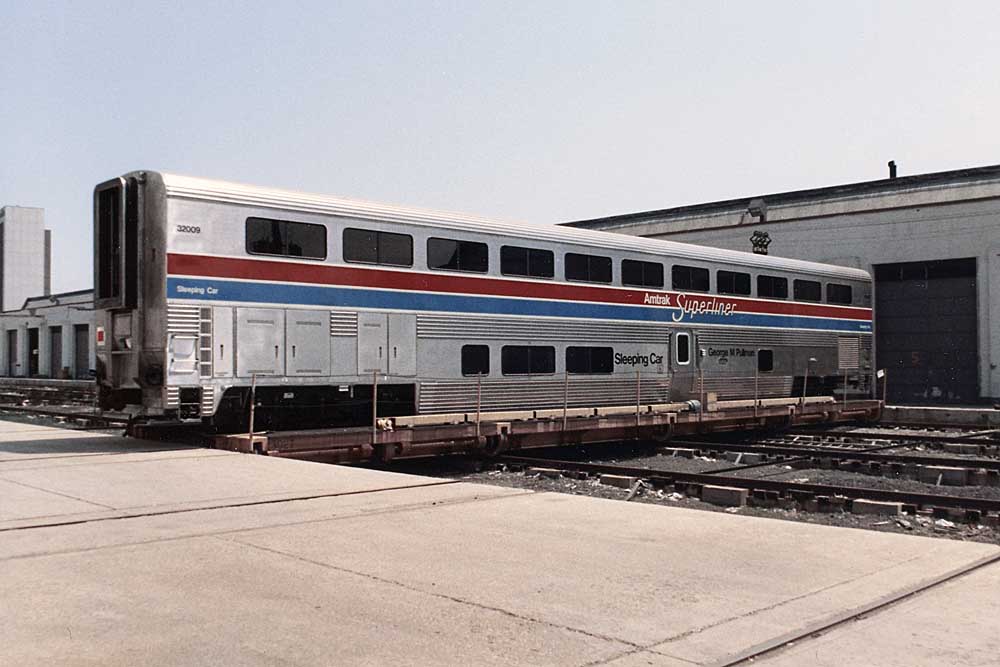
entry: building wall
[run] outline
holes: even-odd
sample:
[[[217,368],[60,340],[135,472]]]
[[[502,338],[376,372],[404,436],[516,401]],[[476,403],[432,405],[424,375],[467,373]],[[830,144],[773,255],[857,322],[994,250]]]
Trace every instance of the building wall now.
[[[772,239],[768,254],[862,268],[871,272],[876,264],[947,259],[972,258],[977,259],[979,388],[981,398],[1000,397],[1000,187],[1000,168],[982,168],[971,178],[967,172],[954,172],[954,179],[947,178],[948,171],[936,176],[933,183],[922,183],[918,177],[841,188],[764,196],[764,202],[772,201],[763,220],[747,212],[751,198],[581,222],[570,225],[745,251],[753,249],[749,237],[756,231],[766,231]]]
[[[90,369],[95,368],[96,360],[94,340],[95,334],[95,320],[91,293],[78,298],[66,299],[69,303],[52,303],[47,306],[43,300],[33,299],[28,309],[0,314],[0,376],[28,377],[31,352],[29,345],[29,329],[35,328],[39,329],[38,346],[38,377],[59,377],[64,373],[71,378],[86,378]],[[87,328],[87,362],[85,368],[76,363],[76,340],[75,329],[78,324]],[[62,368],[52,372],[52,337],[51,330],[56,327],[60,329]],[[17,343],[14,364],[14,372],[10,373],[10,353],[8,338],[10,331],[16,332]]]
[[[28,298],[48,294],[49,245],[44,227],[44,209],[6,205],[0,212],[0,233],[2,237],[2,252],[0,256],[0,270],[2,277],[0,292],[0,309],[6,311],[20,309]]]

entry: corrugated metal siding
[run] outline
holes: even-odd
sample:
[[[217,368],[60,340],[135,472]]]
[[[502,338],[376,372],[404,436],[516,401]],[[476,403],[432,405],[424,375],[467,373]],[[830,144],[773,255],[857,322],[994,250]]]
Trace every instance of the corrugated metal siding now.
[[[753,377],[741,377],[737,378],[715,377],[705,376],[704,381],[704,393],[712,392],[716,393],[719,400],[753,399],[755,395],[755,381]],[[758,398],[786,397],[790,396],[793,382],[793,378],[789,376],[762,375],[758,378],[756,394]],[[699,382],[696,380],[693,388],[696,393],[700,390]]]
[[[164,405],[166,409],[178,408],[180,404],[180,387],[176,386],[166,386],[164,389]]]
[[[614,323],[547,320],[539,318],[524,319],[505,317],[474,317],[458,315],[417,315],[417,337],[428,339],[457,339],[480,340],[501,339],[505,341],[562,341],[602,343],[620,343],[623,339],[633,343],[668,343],[670,330],[662,324],[653,325]]]
[[[676,258],[729,263],[743,266],[802,272],[825,277],[867,281],[871,279],[866,272],[856,269],[667,241],[555,225],[491,220],[469,215],[405,208],[375,203],[168,174],[160,174],[168,197],[229,203],[238,205],[262,207],[425,226],[442,227],[474,233],[484,233],[569,244],[578,244],[610,249],[665,255]]]
[[[200,376],[204,378],[211,378],[213,374],[213,344],[212,313],[211,308],[200,308],[199,365]]]
[[[352,312],[330,311],[330,335],[336,337],[352,337],[357,336],[358,327],[357,322],[357,313]]]
[[[860,354],[861,346],[860,339],[856,337],[839,337],[837,342],[838,344],[838,369],[857,369],[860,365]]]
[[[213,385],[203,385],[201,388],[201,398],[200,411],[201,415],[212,415],[214,412],[214,401],[215,389]]]
[[[699,345],[733,346],[744,347],[770,348],[784,346],[813,347],[835,347],[837,340],[836,333],[794,331],[762,331],[741,328],[737,330],[719,330],[703,331],[698,333]]]
[[[495,380],[483,381],[481,410],[537,409],[562,407],[566,398],[568,407],[630,405],[636,402],[636,378],[575,378],[571,376],[567,391],[564,377]],[[477,384],[475,380],[421,382],[418,406],[419,413],[464,412],[476,410]],[[640,402],[644,404],[669,402],[670,379],[667,375],[641,379]]]
[[[201,333],[201,309],[197,306],[168,305],[167,310],[167,334],[185,334],[197,336]]]

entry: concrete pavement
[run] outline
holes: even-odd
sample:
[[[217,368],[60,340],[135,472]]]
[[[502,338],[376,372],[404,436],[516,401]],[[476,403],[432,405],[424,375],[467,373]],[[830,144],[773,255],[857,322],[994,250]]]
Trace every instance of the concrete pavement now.
[[[1000,566],[994,565],[942,585],[881,612],[838,627],[822,635],[757,660],[754,664],[770,667],[796,667],[806,664],[816,667],[865,667],[876,664],[882,667],[912,667],[916,665],[953,665],[992,667],[1000,663]]]
[[[7,664],[329,664],[658,665],[724,664],[755,646],[814,626],[1000,553],[998,547],[460,483],[423,477],[213,451],[154,447],[114,436],[95,436],[0,423],[0,662]],[[847,626],[764,658],[777,664],[797,664],[794,651],[814,644],[834,658],[842,657],[827,637],[841,636],[855,647],[861,664],[892,664],[901,647],[882,627],[852,635],[875,621],[904,628],[909,604],[925,613],[924,628],[945,624],[922,600],[937,600],[932,608],[984,614],[981,626],[996,625],[996,603],[972,577],[983,577],[995,589],[1000,565],[993,565]],[[996,654],[996,639],[982,639],[986,626],[950,631],[965,651],[948,664],[971,664]],[[925,660],[930,643],[906,642],[909,653],[899,664],[942,664]]]

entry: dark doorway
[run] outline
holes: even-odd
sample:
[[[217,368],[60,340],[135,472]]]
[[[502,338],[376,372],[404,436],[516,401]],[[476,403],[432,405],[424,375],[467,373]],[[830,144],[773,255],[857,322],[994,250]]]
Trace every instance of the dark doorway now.
[[[89,328],[87,324],[78,324],[74,326],[74,357],[75,365],[74,369],[75,377],[79,379],[86,379],[90,377],[89,373],[90,369],[89,364],[89,343],[90,341]]]
[[[7,333],[7,357],[8,361],[7,376],[14,377],[17,375],[18,361],[17,330],[9,330]]]
[[[28,377],[36,377],[39,373],[39,328],[30,328],[27,330],[28,338],[28,350],[29,354],[28,361]]]
[[[875,267],[876,297],[875,313],[877,366],[888,370],[888,402],[918,404],[975,403],[978,399],[978,335],[976,258],[879,265]]]
[[[58,378],[62,377],[62,331],[61,327],[49,327],[50,355],[50,364],[49,375],[53,378]]]

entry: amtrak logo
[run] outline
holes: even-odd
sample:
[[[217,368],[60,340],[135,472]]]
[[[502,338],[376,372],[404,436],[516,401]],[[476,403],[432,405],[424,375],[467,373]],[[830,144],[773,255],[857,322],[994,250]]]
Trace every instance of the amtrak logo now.
[[[671,295],[667,294],[652,294],[648,292],[644,294],[643,304],[677,308],[677,312],[671,314],[671,319],[675,322],[680,322],[692,319],[699,314],[729,316],[736,312],[738,304],[713,297],[697,297],[684,294]]]

